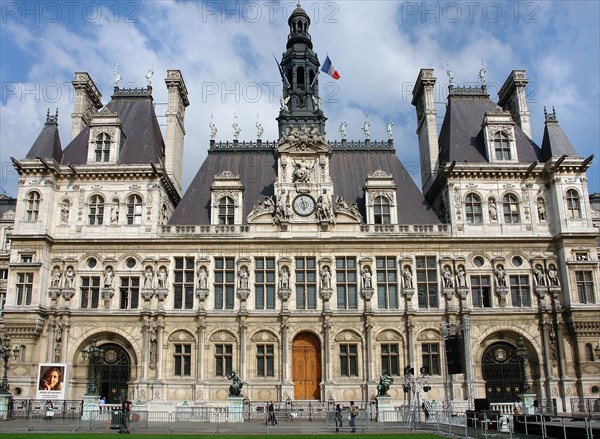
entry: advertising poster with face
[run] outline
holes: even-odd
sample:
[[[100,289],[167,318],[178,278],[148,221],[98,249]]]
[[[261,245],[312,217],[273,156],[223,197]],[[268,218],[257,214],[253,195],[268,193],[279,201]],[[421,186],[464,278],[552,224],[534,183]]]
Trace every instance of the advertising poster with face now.
[[[67,379],[66,381],[67,365],[63,363],[40,363],[38,373],[38,382],[36,399],[57,400],[64,400],[66,394],[65,390]]]

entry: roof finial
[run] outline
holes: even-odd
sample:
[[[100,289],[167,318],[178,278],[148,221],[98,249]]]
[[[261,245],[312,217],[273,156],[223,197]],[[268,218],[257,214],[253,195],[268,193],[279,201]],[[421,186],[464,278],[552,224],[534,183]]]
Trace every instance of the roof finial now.
[[[482,87],[486,85],[486,70],[484,66],[484,62],[482,59],[481,64],[481,68],[479,71],[479,75],[480,82]]]
[[[150,69],[147,72],[145,76],[147,82],[147,86],[150,87],[152,86],[152,78],[154,74],[153,65],[152,65]]]
[[[211,113],[211,119],[209,123],[210,133],[210,140],[215,140],[215,139],[217,132],[217,128],[213,120],[213,113]]]
[[[557,120],[556,113],[554,105],[552,108],[553,112],[553,116],[554,120]]]
[[[50,114],[50,110],[48,107],[47,114],[46,125],[57,125],[58,117],[58,108],[57,108],[54,116],[51,116]]]
[[[548,117],[546,106],[544,106],[544,114],[546,120]]]
[[[234,113],[234,122],[232,125],[232,126],[234,130],[234,140],[239,140],[239,137],[241,130],[237,121],[237,115],[238,114]]]
[[[260,122],[259,113],[257,113],[256,125],[257,131],[257,140],[262,140],[262,136],[264,132],[264,129],[261,123]]]
[[[388,140],[393,140],[393,133],[392,129],[394,124],[393,124],[391,116],[391,112],[389,115],[389,120],[386,127],[386,133],[388,137]]]
[[[119,64],[117,60],[116,63],[114,73],[114,87],[117,88],[118,88],[120,83],[122,79],[122,76],[120,75],[119,68]]]

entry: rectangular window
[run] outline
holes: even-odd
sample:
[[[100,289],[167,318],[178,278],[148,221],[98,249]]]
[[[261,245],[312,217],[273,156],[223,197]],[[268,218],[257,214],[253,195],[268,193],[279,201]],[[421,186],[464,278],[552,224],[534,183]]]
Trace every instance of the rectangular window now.
[[[256,309],[275,309],[275,258],[256,257],[255,260],[255,304]]]
[[[140,284],[139,277],[121,277],[120,300],[120,309],[137,309],[139,301],[139,294]]]
[[[232,370],[232,344],[216,344],[215,347],[215,375],[218,377],[226,377],[231,374]]]
[[[174,376],[191,376],[191,344],[174,344]]]
[[[483,308],[492,307],[492,300],[490,282],[490,276],[485,276],[473,275],[470,277],[471,281],[471,288],[473,305],[474,307]]]
[[[395,257],[385,256],[385,257],[376,257],[376,273],[377,279],[378,305],[379,309],[398,309],[397,274]]]
[[[100,276],[81,276],[81,289],[80,287],[81,294],[81,308],[98,308],[99,303],[100,289]]]
[[[430,375],[441,375],[440,360],[440,350],[439,343],[422,343],[422,362],[423,366],[427,367]]]
[[[4,291],[0,291],[0,317],[4,316],[3,315],[5,305],[6,301],[6,292]]]
[[[274,377],[274,345],[269,344],[267,345],[257,345],[257,377]]]
[[[399,344],[381,344],[381,354],[382,374],[399,376]]]
[[[510,275],[510,285],[512,302],[512,306],[517,307],[530,307],[531,305],[529,277],[529,275]]]
[[[0,269],[0,280],[6,280],[8,277],[8,270],[6,269]]]
[[[18,273],[17,276],[16,290],[17,292],[17,298],[16,305],[30,305],[32,300],[33,278],[33,273]]]
[[[593,279],[593,275],[592,271],[575,271],[576,279],[576,283],[578,294],[579,302],[581,303],[588,304],[595,303],[594,290]]]
[[[312,257],[296,257],[295,260],[296,266],[296,309],[316,309],[317,302],[316,297],[316,260]]]
[[[215,258],[215,268],[214,272],[215,280],[215,309],[233,309],[234,307],[235,270],[234,258],[227,258],[221,257],[219,258]]]
[[[194,297],[194,257],[175,257],[174,260],[175,264],[173,285],[174,293],[174,309],[193,309]]]
[[[436,256],[418,256],[416,259],[416,268],[417,284],[419,308],[438,308],[438,276],[436,260]]]
[[[343,377],[351,377],[358,376],[358,344],[340,344],[340,375]]]
[[[358,309],[358,304],[357,281],[356,261],[355,257],[336,257],[336,277],[337,299],[337,309]]]

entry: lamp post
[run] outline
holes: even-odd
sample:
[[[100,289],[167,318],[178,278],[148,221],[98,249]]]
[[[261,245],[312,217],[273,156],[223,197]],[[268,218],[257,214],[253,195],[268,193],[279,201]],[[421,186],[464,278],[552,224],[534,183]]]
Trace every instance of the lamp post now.
[[[104,351],[103,349],[96,346],[97,338],[92,338],[90,345],[82,350],[82,356],[84,361],[89,358],[89,371],[88,378],[87,395],[97,395],[96,377],[96,373],[95,368],[97,361],[100,356]]]
[[[525,366],[525,361],[527,357],[527,349],[525,346],[523,338],[520,335],[517,341],[516,353],[520,359],[521,375],[521,393],[528,393],[530,390],[528,382],[526,377]]]
[[[0,393],[5,394],[9,393],[8,390],[9,388],[7,375],[8,371],[8,364],[12,351],[13,360],[17,358],[19,354],[19,349],[16,345],[12,350],[10,344],[10,337],[7,335],[5,335],[2,340],[2,344],[0,346],[0,355],[3,359],[3,377],[2,381],[0,385]]]

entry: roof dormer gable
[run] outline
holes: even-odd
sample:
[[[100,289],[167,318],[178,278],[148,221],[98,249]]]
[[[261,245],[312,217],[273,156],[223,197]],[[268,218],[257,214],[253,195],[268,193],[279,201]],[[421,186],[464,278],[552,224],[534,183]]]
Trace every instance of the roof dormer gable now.
[[[486,155],[489,162],[493,163],[514,162],[518,162],[515,134],[515,123],[508,111],[504,111],[501,107],[496,107],[495,109],[485,112],[483,120],[482,127],[484,138]]]
[[[90,126],[88,145],[87,164],[116,164],[118,160],[121,149],[125,141],[126,137],[123,132],[120,119],[118,114],[110,111],[109,107],[104,107],[98,114],[93,117]]]

